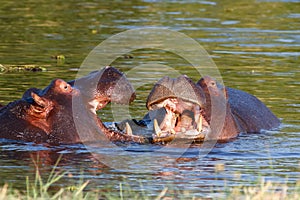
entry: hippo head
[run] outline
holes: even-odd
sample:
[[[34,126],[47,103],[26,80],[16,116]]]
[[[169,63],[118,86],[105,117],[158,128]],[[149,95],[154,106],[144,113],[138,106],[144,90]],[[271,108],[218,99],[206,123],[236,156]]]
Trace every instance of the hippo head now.
[[[231,135],[237,134],[237,128],[235,124],[234,119],[231,113],[230,108],[228,101],[228,96],[227,92],[226,87],[220,84],[214,79],[209,76],[203,76],[196,84],[201,87],[204,92],[206,100],[206,104],[203,108],[203,114],[204,118],[207,122],[211,128],[211,132],[210,137],[212,139],[224,139],[232,137]]]
[[[12,102],[0,109],[0,137],[11,139],[27,141],[39,143],[60,143],[79,142],[73,125],[72,110],[72,98],[80,96],[80,91],[76,89],[61,79],[54,79],[46,88],[42,90],[34,88],[28,89],[24,94],[22,99]]]
[[[208,123],[212,122],[211,121],[212,115],[212,111],[213,107],[217,110],[223,109],[226,108],[226,104],[228,103],[228,97],[226,89],[223,85],[221,85],[214,79],[209,76],[203,76],[196,84],[201,87],[204,92],[206,100],[206,103],[203,110],[205,111],[203,114]],[[213,106],[212,108],[212,104],[214,104]]]
[[[60,109],[66,111],[71,109],[70,103],[73,96],[79,96],[79,91],[75,89],[63,80],[61,79],[55,79],[43,90],[32,89],[28,90],[24,93],[23,98],[27,97],[25,100],[30,103],[29,109],[27,111],[27,121],[40,128],[46,132],[46,133],[50,133],[52,128],[53,120],[57,117],[53,115],[56,115]],[[28,97],[28,93],[30,93],[30,97]]]
[[[185,75],[182,75],[174,79],[173,78],[165,77],[158,81],[154,86],[147,99],[146,105],[149,110],[149,116],[153,124],[154,130],[156,134],[154,137],[154,141],[160,141],[160,139],[168,137],[171,135],[176,135],[176,137],[193,138],[201,137],[209,132],[209,128],[205,120],[202,115],[202,110],[206,102],[204,93],[200,87],[195,84],[192,80]]]
[[[26,102],[25,114],[22,114],[27,122],[33,126],[41,129],[47,139],[43,139],[45,142],[53,144],[62,143],[72,143],[81,142],[74,122],[74,106],[73,108],[74,99],[78,100],[76,106],[80,106],[78,114],[86,116],[92,116],[90,119],[95,121],[99,128],[104,129],[103,133],[108,133],[112,137],[116,136],[118,140],[123,137],[122,133],[114,133],[105,129],[100,119],[97,118],[96,111],[104,107],[110,102],[125,104],[127,104],[134,100],[135,94],[132,86],[122,73],[113,67],[106,67],[99,71],[93,72],[86,76],[68,83],[60,79],[53,80],[46,88],[42,90],[34,88],[27,90],[24,94],[22,100]],[[126,139],[131,140],[126,136],[124,136]]]

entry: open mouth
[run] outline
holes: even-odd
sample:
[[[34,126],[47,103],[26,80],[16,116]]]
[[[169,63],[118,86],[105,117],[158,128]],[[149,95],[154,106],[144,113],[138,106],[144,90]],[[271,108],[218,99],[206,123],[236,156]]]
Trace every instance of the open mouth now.
[[[144,119],[139,121],[133,120],[126,120],[120,123],[115,123],[108,125],[103,125],[107,131],[115,133],[124,138],[129,138],[129,141],[136,141],[144,143],[169,143],[175,139],[190,140],[197,142],[203,142],[206,135],[210,133],[210,126],[203,115],[203,111],[199,104],[178,98],[167,98],[160,102],[151,105],[151,109],[148,114],[148,119]],[[108,101],[99,101],[99,98],[89,102],[89,104],[94,113],[104,107],[105,107]],[[123,140],[127,142],[127,139]]]
[[[168,98],[158,103],[151,106],[150,117],[153,122],[153,138],[156,142],[170,137],[172,138],[195,139],[204,139],[207,134],[211,131],[209,125],[203,115],[201,107],[197,104],[189,101],[178,98]]]
[[[143,138],[153,143],[172,141],[175,138],[199,140],[203,141],[205,137],[211,130],[203,114],[202,107],[205,102],[205,97],[200,87],[199,87],[190,79],[187,76],[183,75],[175,79],[165,77],[156,83],[147,99],[146,107],[149,109],[148,118],[145,122],[145,118],[137,122],[136,120],[125,120],[125,122],[116,123],[114,124],[119,124],[114,127],[107,127],[101,122],[101,126],[107,133],[111,139],[118,138],[123,138],[127,141],[132,141],[131,139],[136,137],[140,142]],[[120,104],[128,103],[132,102],[135,97],[134,91],[131,85],[124,79],[122,84],[114,82],[108,85],[106,84],[113,80],[110,77],[103,88],[98,86],[96,90],[93,94],[93,99],[89,101],[88,106],[90,111],[95,114],[97,110],[99,110],[106,106],[111,101]],[[142,135],[139,133],[147,131],[146,136],[142,133]],[[146,125],[139,123],[144,121]],[[149,131],[151,132],[149,138],[148,135]],[[99,84],[102,85],[103,81]]]
[[[125,130],[121,130],[113,126],[106,123],[103,123],[101,119],[97,115],[97,111],[103,109],[108,103],[112,102],[108,99],[102,98],[96,98],[96,99],[89,101],[88,104],[89,110],[95,115],[97,119],[97,123],[99,127],[106,136],[111,142],[121,142],[123,145],[123,142],[131,142],[143,144],[149,143],[152,141],[151,138],[146,138],[146,137],[134,134],[134,132],[131,127],[127,122],[126,124],[126,128],[123,129]],[[121,103],[123,102],[118,102],[118,104],[125,105]]]

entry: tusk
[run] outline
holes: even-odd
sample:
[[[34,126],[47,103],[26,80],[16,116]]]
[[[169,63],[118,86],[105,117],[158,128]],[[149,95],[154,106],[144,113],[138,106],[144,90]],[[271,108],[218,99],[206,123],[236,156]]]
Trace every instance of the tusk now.
[[[127,135],[133,136],[131,135],[133,135],[132,130],[128,122],[126,122],[126,128],[125,128]]]
[[[170,133],[171,131],[171,134],[176,134],[176,131],[173,129],[171,129]]]
[[[154,119],[153,124],[154,131],[157,136],[160,137],[161,131],[161,130],[158,124],[157,119]]]
[[[203,116],[202,117],[201,113],[197,124],[197,130],[198,132],[202,132],[202,128]]]

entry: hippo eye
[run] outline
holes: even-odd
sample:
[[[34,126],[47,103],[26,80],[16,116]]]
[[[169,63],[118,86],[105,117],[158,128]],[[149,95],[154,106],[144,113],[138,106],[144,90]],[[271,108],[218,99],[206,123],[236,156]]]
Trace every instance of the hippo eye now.
[[[211,82],[211,86],[215,86],[217,84],[215,82]]]
[[[65,85],[64,88],[66,91],[68,89],[68,85]]]

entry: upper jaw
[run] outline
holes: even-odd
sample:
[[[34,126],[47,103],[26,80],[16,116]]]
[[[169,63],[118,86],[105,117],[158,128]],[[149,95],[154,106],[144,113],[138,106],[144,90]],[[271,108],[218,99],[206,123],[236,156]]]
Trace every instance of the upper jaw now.
[[[100,109],[104,107],[107,103],[112,102],[120,104],[128,104],[132,102],[135,98],[135,92],[133,87],[128,80],[125,75],[114,67],[107,66],[101,70],[92,72],[88,75],[78,79],[68,82],[73,88],[77,88],[80,92],[82,97],[86,100],[88,104],[92,105],[94,111]]]
[[[185,75],[182,75],[177,78],[164,77],[161,79],[155,84],[147,98],[146,107],[150,110],[154,108],[154,106],[159,106],[159,104],[164,103],[164,100],[169,99],[180,99],[186,102],[190,102],[192,103],[199,104],[201,107],[206,103],[205,94],[201,87],[197,85],[189,78]]]

